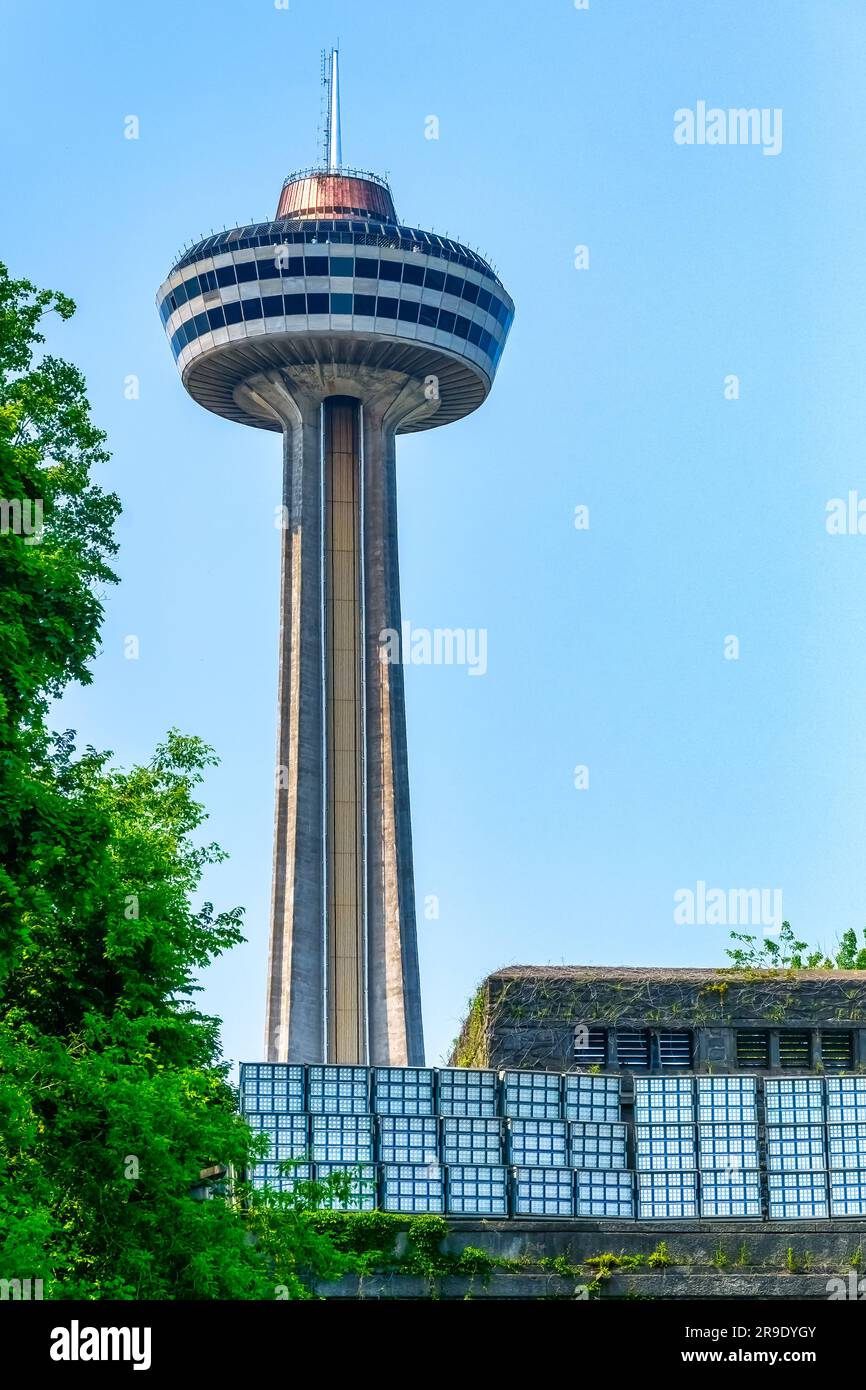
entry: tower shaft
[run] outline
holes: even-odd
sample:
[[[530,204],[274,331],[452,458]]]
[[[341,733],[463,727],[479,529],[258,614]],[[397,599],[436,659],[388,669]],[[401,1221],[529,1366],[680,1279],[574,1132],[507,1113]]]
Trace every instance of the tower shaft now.
[[[418,387],[401,377],[386,384],[351,380],[348,388],[365,395],[330,393],[274,372],[249,384],[260,407],[265,401],[284,426],[284,513],[281,614],[278,767],[266,1047],[268,1060],[417,1065],[423,1064],[402,664],[383,658],[383,635],[401,632],[396,523],[396,425],[420,405]]]
[[[364,754],[362,582],[360,408],[356,400],[332,397],[323,404],[325,523],[325,598],[326,730],[325,763],[327,777],[326,840],[328,1026],[329,1054],[344,1062],[366,1061],[364,890]]]

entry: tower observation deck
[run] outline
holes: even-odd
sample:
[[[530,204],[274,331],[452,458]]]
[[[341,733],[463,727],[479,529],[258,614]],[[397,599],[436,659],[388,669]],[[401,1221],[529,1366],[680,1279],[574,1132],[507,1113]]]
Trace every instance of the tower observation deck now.
[[[382,633],[401,632],[396,513],[396,435],[447,424],[477,409],[490,390],[513,317],[513,302],[481,256],[448,238],[399,224],[387,180],[342,165],[337,52],[329,61],[326,153],[321,167],[292,175],[283,183],[274,220],[224,231],[201,240],[179,259],[158,292],[157,304],[185,388],[198,403],[230,420],[283,434],[278,766],[265,1047],[268,1061],[421,1065],[423,1056],[402,664],[385,659]]]

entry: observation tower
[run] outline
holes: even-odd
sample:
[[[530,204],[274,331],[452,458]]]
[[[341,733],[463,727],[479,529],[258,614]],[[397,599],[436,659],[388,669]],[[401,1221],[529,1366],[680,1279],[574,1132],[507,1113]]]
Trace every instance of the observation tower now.
[[[284,440],[277,780],[265,1057],[270,1061],[422,1065],[424,1058],[417,947],[402,663],[384,659],[383,634],[401,630],[397,545],[395,436],[454,422],[479,407],[490,391],[513,316],[513,304],[494,271],[478,254],[453,240],[400,224],[386,179],[342,165],[338,52],[323,60],[327,109],[323,164],[285,179],[273,221],[232,228],[199,241],[177,261],[158,293],[158,308],[185,388],[200,405],[239,424],[280,432]]]

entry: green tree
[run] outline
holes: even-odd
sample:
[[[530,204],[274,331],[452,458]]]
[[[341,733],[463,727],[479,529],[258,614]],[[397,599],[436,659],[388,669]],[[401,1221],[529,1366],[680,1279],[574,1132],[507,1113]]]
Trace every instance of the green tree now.
[[[790,922],[784,921],[777,940],[730,932],[731,941],[739,944],[725,951],[734,969],[745,970],[787,969],[866,970],[866,932],[863,945],[859,945],[856,929],[847,930],[838,941],[835,952],[829,954],[821,948],[808,949],[808,942],[797,940]]]
[[[250,1211],[221,1198],[196,1202],[190,1193],[203,1168],[218,1162],[241,1170],[267,1147],[240,1118],[220,1053],[218,1021],[195,1009],[196,973],[241,940],[241,909],[217,913],[209,903],[193,907],[203,871],[224,857],[217,845],[198,842],[205,814],[195,792],[214,756],[201,741],[172,731],[147,765],[124,772],[91,748],[78,755],[71,732],[53,739],[46,725],[48,701],[73,680],[90,681],[88,664],[99,645],[102,587],[111,583],[117,498],[96,486],[91,471],[107,459],[103,436],[92,423],[83,380],[75,368],[46,354],[37,361],[44,314],[68,318],[74,307],[68,299],[10,278],[0,266],[0,499],[5,505],[0,551],[0,1278],[43,1278],[46,1296],[65,1298],[272,1298],[279,1283],[291,1298],[305,1295],[308,1272],[338,1272],[346,1262],[315,1232],[300,1239],[300,1217],[277,1219],[291,1205],[268,1193],[250,1195]],[[41,506],[42,527],[22,527],[23,504]]]

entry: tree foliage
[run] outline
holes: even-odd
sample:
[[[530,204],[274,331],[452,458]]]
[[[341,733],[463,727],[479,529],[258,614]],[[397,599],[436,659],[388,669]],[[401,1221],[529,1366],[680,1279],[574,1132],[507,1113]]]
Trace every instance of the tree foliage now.
[[[103,588],[111,583],[117,498],[97,486],[92,472],[107,459],[104,436],[92,423],[82,376],[72,365],[40,352],[44,315],[67,319],[75,308],[67,298],[10,278],[0,266],[0,500],[41,504],[43,528],[36,536],[6,523],[0,536],[0,1278],[43,1279],[45,1296],[63,1298],[272,1298],[278,1281],[296,1298],[306,1291],[299,1269],[335,1269],[335,1255],[324,1236],[301,1241],[291,1222],[270,1245],[268,1212],[279,1204],[272,1194],[253,1194],[252,1217],[234,1201],[192,1199],[202,1168],[219,1163],[241,1170],[266,1147],[239,1116],[220,1051],[218,1022],[195,1008],[196,974],[241,939],[241,909],[216,912],[210,903],[194,906],[203,870],[224,857],[218,846],[198,840],[205,814],[195,792],[214,756],[200,740],[172,731],[147,764],[124,771],[91,747],[78,754],[72,733],[53,738],[47,726],[48,703],[72,681],[89,682],[89,663],[99,646]]]
[[[790,922],[784,921],[777,938],[761,938],[732,931],[730,940],[740,944],[726,951],[734,969],[745,970],[789,969],[834,970],[866,970],[866,933],[861,947],[855,928],[843,933],[837,944],[835,951],[827,952],[822,948],[808,948],[808,942],[797,940]]]

